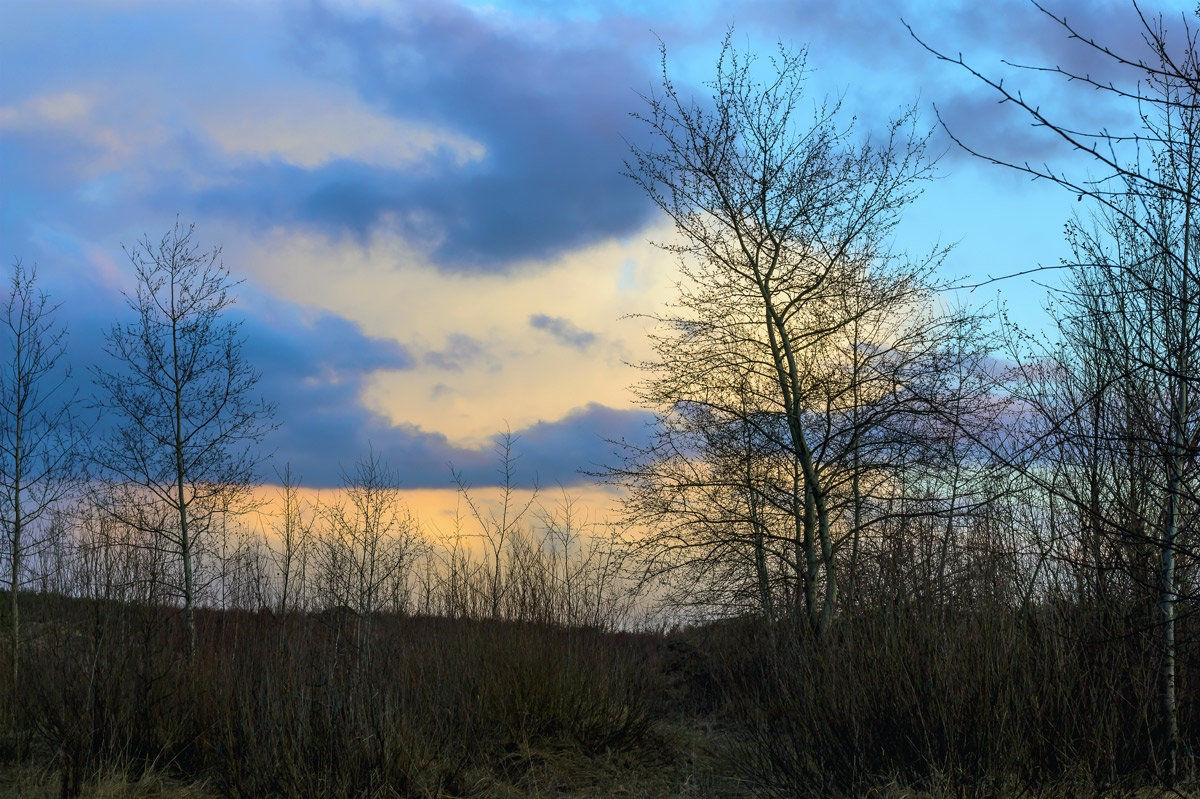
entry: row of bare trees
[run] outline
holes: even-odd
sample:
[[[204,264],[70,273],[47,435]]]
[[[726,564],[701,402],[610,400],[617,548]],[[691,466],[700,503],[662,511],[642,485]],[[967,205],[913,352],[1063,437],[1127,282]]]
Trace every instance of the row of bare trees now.
[[[197,606],[270,611],[283,618],[294,611],[328,611],[353,617],[356,644],[369,645],[372,621],[380,613],[418,613],[612,627],[619,623],[631,600],[618,547],[600,525],[587,521],[565,491],[561,508],[546,509],[534,494],[517,509],[512,436],[504,437],[500,453],[504,482],[496,503],[456,478],[468,513],[446,540],[430,538],[404,504],[397,475],[374,450],[343,471],[341,488],[316,501],[309,500],[289,467],[280,471],[278,498],[265,498],[259,479],[264,435],[273,428],[273,407],[257,395],[258,373],[243,355],[240,327],[227,316],[236,284],[215,250],[197,245],[192,227],[178,224],[158,241],[145,240],[128,251],[137,288],[128,296],[129,318],[104,334],[108,361],[93,367],[94,396],[82,401],[66,363],[66,332],[56,319],[58,308],[38,286],[34,272],[15,263],[2,315],[5,349],[0,367],[0,572],[6,585],[11,686],[21,686],[20,661],[28,645],[21,632],[20,599],[28,591],[181,609],[187,659],[197,655]]]
[[[128,251],[137,288],[126,297],[131,320],[117,323],[103,335],[108,361],[93,366],[94,392],[90,405],[100,412],[100,423],[88,423],[66,362],[66,331],[56,319],[57,308],[37,284],[35,272],[15,264],[4,305],[4,343],[0,407],[0,519],[3,523],[12,678],[17,685],[22,647],[19,602],[28,558],[38,555],[38,526],[62,533],[66,503],[84,494],[100,518],[92,526],[107,530],[114,523],[149,547],[152,575],[168,569],[179,581],[152,581],[171,588],[182,602],[190,652],[195,653],[196,541],[230,510],[242,506],[255,480],[262,438],[271,427],[273,408],[256,396],[259,375],[243,356],[239,325],[224,318],[236,283],[221,261],[219,248],[204,250],[193,241],[193,229],[178,224],[156,243],[147,238]]]
[[[985,155],[986,160],[1056,184],[1092,207],[1066,225],[1073,256],[1053,310],[1059,339],[1021,362],[1046,375],[1042,380],[1023,382],[1016,392],[1030,409],[1036,442],[1022,460],[1022,475],[1068,512],[1069,562],[1087,575],[1080,592],[1108,614],[1153,602],[1157,607],[1143,622],[1160,637],[1159,686],[1163,776],[1169,785],[1176,781],[1186,743],[1181,739],[1178,704],[1176,627],[1181,607],[1190,613],[1196,602],[1196,533],[1200,496],[1195,467],[1200,449],[1200,420],[1195,393],[1200,386],[1200,275],[1195,266],[1200,183],[1200,62],[1195,24],[1186,13],[1166,17],[1149,13],[1134,2],[1131,22],[1141,35],[1142,49],[1124,50],[1091,37],[1065,17],[1038,6],[1046,21],[1079,47],[1081,56],[1097,65],[1096,72],[1038,65],[1020,69],[1089,88],[1113,119],[1129,120],[1123,130],[1071,118],[1069,111],[1032,104],[1016,88],[927,47],[940,58],[968,72],[1045,133],[1063,156],[1059,163],[1013,163]]]
[[[304,491],[298,479],[283,469],[275,501],[247,513],[244,508],[224,508],[206,514],[194,524],[190,565],[196,606],[267,612],[280,618],[297,612],[330,612],[354,618],[365,641],[373,618],[381,613],[512,620],[613,629],[628,620],[636,588],[622,566],[622,543],[588,515],[566,490],[555,503],[546,503],[533,491],[514,515],[513,492],[476,492],[464,485],[459,501],[471,510],[447,533],[425,530],[407,507],[395,472],[373,451],[344,472],[342,487],[319,494]],[[151,503],[133,499],[128,507],[97,506],[78,496],[53,508],[30,537],[18,580],[23,589],[87,598],[165,606],[180,605],[184,575],[175,532],[165,511],[150,516]],[[514,440],[508,439],[502,450],[510,454]],[[508,514],[506,527],[496,524]]]

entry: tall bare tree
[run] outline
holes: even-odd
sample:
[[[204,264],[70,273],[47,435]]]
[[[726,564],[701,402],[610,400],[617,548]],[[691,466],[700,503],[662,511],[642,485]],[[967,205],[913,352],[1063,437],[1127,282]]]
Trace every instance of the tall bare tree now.
[[[0,363],[0,519],[8,571],[11,673],[14,689],[18,686],[21,640],[19,598],[26,562],[37,526],[75,487],[77,445],[82,435],[71,409],[77,392],[71,388],[65,359],[66,329],[55,321],[58,308],[38,286],[36,270],[25,268],[19,260],[13,265],[0,322],[3,333],[3,350]]]
[[[1074,372],[1072,403],[1053,411],[1075,422],[1075,447],[1103,449],[1100,456],[1125,455],[1121,471],[1133,472],[1155,495],[1150,502],[1104,501],[1112,486],[1102,481],[1094,451],[1088,457],[1092,468],[1075,469],[1087,490],[1062,492],[1057,484],[1047,487],[1079,509],[1096,545],[1102,531],[1119,531],[1123,550],[1140,542],[1153,544],[1158,559],[1156,587],[1162,647],[1161,689],[1162,773],[1168,785],[1176,781],[1181,744],[1177,712],[1175,628],[1179,598],[1178,555],[1195,545],[1187,510],[1195,499],[1188,472],[1199,451],[1200,423],[1196,411],[1200,381],[1200,275],[1195,264],[1200,193],[1200,55],[1197,51],[1198,30],[1183,13],[1171,24],[1131,3],[1131,23],[1140,29],[1142,48],[1126,51],[1093,38],[1076,25],[1034,1],[1033,6],[1093,63],[1089,72],[1048,65],[1010,66],[1031,75],[1056,77],[1088,91],[1089,119],[1072,118],[1070,103],[1037,103],[1023,95],[1021,82],[986,74],[958,56],[949,56],[917,39],[936,57],[966,71],[1060,147],[1066,161],[1018,162],[993,155],[949,130],[961,147],[985,160],[1057,184],[1091,205],[1096,225],[1077,222],[1069,228],[1076,255],[1066,306],[1077,315],[1065,325],[1069,346],[1091,373]],[[1108,118],[1132,120],[1126,131],[1095,124],[1092,109],[1109,110]],[[1099,548],[1095,546],[1097,591],[1103,593],[1105,582]],[[1125,416],[1118,427],[1110,424],[1113,414]],[[1152,451],[1153,467],[1143,458]]]
[[[147,238],[127,251],[138,284],[135,293],[127,298],[134,320],[115,324],[105,335],[110,364],[94,368],[99,405],[111,422],[92,459],[105,481],[128,497],[139,492],[148,502],[169,509],[170,526],[154,531],[178,558],[188,651],[193,656],[196,649],[195,613],[197,540],[215,513],[247,498],[263,455],[259,447],[272,425],[273,408],[256,392],[260,375],[245,358],[239,323],[225,319],[237,283],[222,262],[220,248],[203,250],[193,240],[194,226],[177,224],[157,242]],[[126,523],[136,525],[151,515],[126,513],[131,503],[118,501],[107,506]]]
[[[659,246],[678,256],[682,276],[676,309],[657,317],[656,359],[644,365],[650,377],[640,385],[641,400],[660,413],[656,443],[630,457],[611,477],[630,488],[630,515],[661,532],[647,540],[655,568],[674,570],[682,563],[696,573],[730,569],[753,576],[747,594],[772,613],[767,560],[781,564],[792,607],[818,635],[829,627],[842,585],[838,562],[844,543],[854,540],[864,520],[860,512],[846,524],[840,513],[847,494],[863,498],[866,463],[889,460],[900,444],[898,417],[918,411],[924,399],[913,390],[933,353],[958,322],[933,312],[934,272],[946,251],[938,247],[916,261],[893,251],[891,242],[903,208],[918,196],[934,169],[913,109],[902,110],[880,137],[858,136],[837,102],[824,102],[805,119],[806,54],[780,47],[768,67],[732,47],[728,34],[718,59],[709,103],[686,98],[672,81],[663,55],[662,90],[645,97],[645,110],[634,115],[651,133],[648,145],[635,145],[626,172],[674,223],[676,236]],[[748,466],[746,451],[762,455],[759,467]]]

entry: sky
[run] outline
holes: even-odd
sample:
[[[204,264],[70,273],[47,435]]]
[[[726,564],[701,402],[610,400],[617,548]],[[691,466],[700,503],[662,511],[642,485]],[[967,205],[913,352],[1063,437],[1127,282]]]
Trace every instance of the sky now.
[[[1092,70],[1104,66],[1026,2],[758,0],[711,2],[276,0],[6,0],[0,6],[0,258],[35,266],[70,332],[70,357],[87,393],[87,366],[103,362],[103,331],[127,315],[122,293],[134,289],[125,247],[162,236],[177,220],[195,224],[198,243],[222,247],[223,261],[242,282],[232,317],[242,323],[246,355],[262,373],[261,392],[277,406],[278,429],[266,444],[274,466],[289,462],[308,487],[335,486],[341,470],[371,449],[385,457],[414,496],[448,489],[451,462],[474,487],[495,485],[495,437],[506,430],[517,436],[519,480],[595,493],[586,474],[620,457],[613,440],[644,441],[650,416],[629,391],[648,350],[644,315],[664,309],[674,295],[675,264],[651,244],[672,235],[663,218],[622,172],[631,144],[646,140],[633,113],[660,78],[659,42],[677,85],[703,99],[723,35],[733,25],[735,45],[767,53],[776,44],[807,49],[812,99],[838,95],[864,135],[913,102],[931,129],[940,116],[959,138],[1000,157],[1038,162],[1059,157],[1044,135],[961,70],[935,59],[910,37],[902,18],[931,45],[1025,85],[1030,97],[1070,119],[1109,123],[1092,92],[1006,67],[1000,59]],[[1076,210],[1074,195],[966,156],[938,130],[939,178],[906,213],[895,243],[914,255],[953,242],[943,273],[967,283],[1057,262],[1067,255],[1061,227]],[[1068,0],[1050,5],[1090,35],[1133,52],[1141,41],[1129,3]],[[1027,279],[999,282],[956,299],[985,305],[1002,299],[1016,321],[1035,331],[1045,324],[1042,287]],[[1173,26],[1188,6],[1160,6]]]

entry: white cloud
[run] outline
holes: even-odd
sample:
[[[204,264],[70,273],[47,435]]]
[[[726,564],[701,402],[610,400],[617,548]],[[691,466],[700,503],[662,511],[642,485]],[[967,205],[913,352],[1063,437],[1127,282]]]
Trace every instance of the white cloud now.
[[[276,159],[309,170],[338,159],[352,159],[374,166],[418,171],[430,158],[447,159],[459,165],[483,159],[487,148],[467,137],[438,127],[395,119],[365,106],[351,90],[306,86],[247,85],[237,92],[189,97],[186,103],[160,96],[154,83],[122,81],[120,89],[82,84],[34,95],[0,107],[0,133],[43,136],[62,153],[57,166],[71,172],[84,198],[102,197],[108,189],[104,176],[118,174],[125,187],[154,187],[159,171],[170,171],[178,189],[196,190],[223,180],[223,172],[196,161],[194,146],[178,132],[185,128],[193,139],[208,143],[230,168],[255,161]]]
[[[115,98],[110,90],[82,84],[70,89],[45,92],[0,107],[0,132],[39,135],[61,143],[59,166],[71,165],[80,181],[87,181],[120,169],[130,168],[139,173],[151,164],[164,162],[164,148],[170,144],[171,135],[146,103]]]
[[[208,108],[201,114],[201,127],[227,154],[235,158],[277,159],[304,168],[314,168],[338,159],[347,158],[382,167],[412,167],[443,150],[459,165],[482,159],[487,151],[482,144],[462,135],[432,126],[398,120],[369,108],[348,91],[338,92],[305,87],[275,88],[262,94],[247,94],[226,104]]]
[[[34,131],[50,127],[60,127],[76,124],[88,116],[95,104],[94,99],[73,90],[35,96],[27,99],[23,102],[0,107],[0,129],[16,131]]]
[[[622,316],[660,310],[673,295],[676,270],[671,258],[640,239],[630,242],[610,241],[565,255],[561,259],[500,275],[450,275],[420,261],[400,239],[380,237],[365,251],[350,244],[340,247],[320,237],[279,230],[259,240],[237,243],[231,235],[224,238],[230,263],[250,271],[255,282],[293,302],[319,306],[359,322],[369,335],[393,338],[410,349],[419,364],[412,370],[376,373],[361,400],[393,421],[444,434],[457,446],[481,446],[506,425],[518,429],[541,420],[555,420],[592,401],[621,409],[634,403],[629,387],[640,375],[626,364],[648,358],[647,322]],[[529,318],[538,313],[562,318],[597,335],[586,355],[530,327]],[[423,361],[424,354],[446,350],[459,335],[482,342],[484,354],[451,371]]]

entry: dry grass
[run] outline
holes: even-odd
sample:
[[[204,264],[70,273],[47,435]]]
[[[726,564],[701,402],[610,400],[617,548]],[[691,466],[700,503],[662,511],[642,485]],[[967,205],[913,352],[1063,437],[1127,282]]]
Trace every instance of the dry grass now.
[[[452,794],[489,799],[517,799],[524,796],[548,799],[603,799],[610,796],[631,799],[697,799],[717,796],[738,799],[754,796],[747,785],[729,775],[734,771],[727,759],[728,750],[719,733],[707,726],[683,727],[667,723],[658,725],[642,751],[610,751],[594,756],[584,755],[571,746],[528,746],[508,754],[498,766],[466,768],[460,793]],[[87,799],[217,799],[223,795],[218,788],[152,770],[132,779],[128,773],[110,769],[84,777],[78,797]],[[62,794],[62,775],[51,757],[43,757],[34,765],[0,767],[0,797],[20,797],[24,799],[58,799]],[[383,792],[379,795],[403,795]]]
[[[124,773],[109,771],[88,776],[79,795],[83,799],[217,799],[218,795],[206,789],[202,783],[189,783],[155,772],[148,772],[133,781]],[[0,797],[16,799],[59,799],[62,794],[61,775],[45,765],[12,765],[0,770]]]

